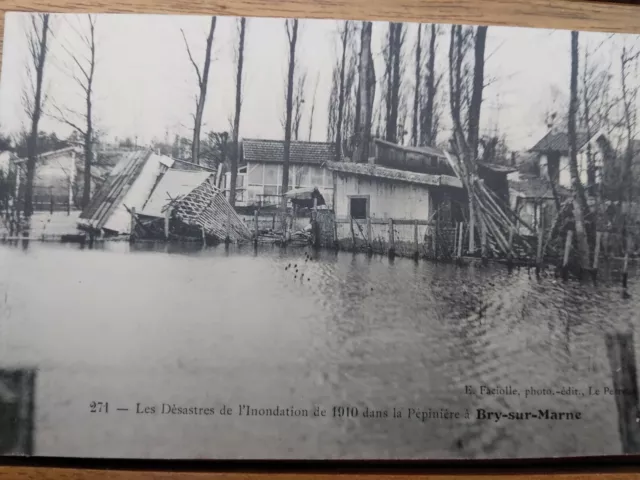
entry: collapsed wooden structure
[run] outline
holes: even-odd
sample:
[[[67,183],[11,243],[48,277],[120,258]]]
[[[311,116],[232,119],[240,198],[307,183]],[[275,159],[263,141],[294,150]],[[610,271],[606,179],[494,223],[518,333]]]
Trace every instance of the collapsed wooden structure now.
[[[240,242],[251,239],[251,232],[225,198],[224,192],[215,185],[214,172],[209,169],[155,154],[150,149],[124,153],[101,188],[79,217],[78,227],[94,236],[111,236],[126,235],[132,238],[175,240],[198,240]]]
[[[515,253],[514,238],[520,224],[533,231],[533,227],[526,222],[492,189],[485,185],[485,181],[476,174],[468,172],[466,166],[462,165],[458,159],[448,152],[444,153],[451,167],[464,186],[470,201],[474,208],[470,215],[475,215],[476,227],[480,234],[480,242],[481,254],[485,259],[491,252],[492,256],[513,258]],[[524,236],[518,237],[518,244],[523,253],[530,255],[536,252],[538,257],[543,254],[539,252],[546,239],[540,237],[543,230],[539,229],[538,242],[531,242]],[[457,233],[457,238],[461,239],[463,232]],[[477,232],[469,232],[469,235],[477,235]],[[477,252],[467,252],[472,255]],[[462,251],[460,246],[457,251]]]

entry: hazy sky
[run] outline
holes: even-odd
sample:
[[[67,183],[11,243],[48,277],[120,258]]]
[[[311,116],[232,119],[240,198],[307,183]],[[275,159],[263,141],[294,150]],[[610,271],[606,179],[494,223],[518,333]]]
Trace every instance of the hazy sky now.
[[[185,31],[196,61],[202,63],[210,17],[104,14],[97,17],[97,62],[95,93],[96,119],[99,127],[111,138],[138,137],[140,143],[156,138],[172,140],[174,134],[189,135],[197,88],[194,71],[188,59],[181,31]],[[481,120],[483,130],[504,133],[512,149],[528,148],[544,134],[544,113],[565,99],[568,91],[570,35],[568,31],[496,27],[489,27],[487,36],[485,77],[488,85],[485,89]],[[242,137],[283,138],[282,118],[288,51],[283,19],[250,18],[247,23],[243,108],[240,133]],[[297,53],[301,65],[307,72],[307,94],[300,135],[304,140],[308,137],[309,113],[316,81],[317,89],[312,140],[325,140],[332,70],[337,57],[337,32],[340,22],[329,20],[302,20]],[[203,130],[228,130],[234,110],[235,96],[234,46],[237,42],[237,25],[234,17],[218,17]],[[6,133],[21,130],[26,121],[21,101],[22,86],[25,80],[27,49],[25,32],[29,22],[28,14],[6,14],[3,65],[0,81],[0,129]],[[82,105],[81,91],[68,77],[69,55],[61,45],[74,52],[84,51],[76,31],[86,31],[87,19],[82,15],[55,15],[52,19],[53,41],[45,75],[48,110],[55,104],[74,107]],[[597,50],[592,58],[611,63],[612,73],[619,70],[615,50],[623,43],[637,43],[639,37],[589,33],[580,36],[581,45]],[[382,42],[388,24],[374,22],[374,52],[377,77],[382,77]],[[417,25],[409,24],[405,47],[408,65],[405,81],[412,96],[411,65]],[[444,27],[438,42],[438,66],[445,72],[448,50],[448,27]],[[40,129],[69,135],[70,129],[46,115]],[[449,109],[445,101],[444,117],[448,117]],[[447,91],[446,75],[441,86]]]

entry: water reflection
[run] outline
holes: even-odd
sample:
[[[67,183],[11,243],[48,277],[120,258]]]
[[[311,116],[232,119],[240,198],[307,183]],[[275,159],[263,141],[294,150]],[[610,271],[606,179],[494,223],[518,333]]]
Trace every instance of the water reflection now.
[[[39,369],[35,451],[41,455],[212,457],[397,458],[616,454],[621,452],[614,398],[610,397],[467,395],[464,387],[511,386],[518,389],[612,384],[602,335],[610,329],[635,329],[640,292],[632,282],[630,299],[623,300],[616,285],[566,282],[499,267],[460,267],[387,257],[260,245],[240,247],[113,242],[82,249],[76,245],[30,244],[27,249],[0,244],[0,287],[5,300],[1,310],[1,365],[36,365]],[[88,430],[87,422],[97,422],[94,417],[77,417],[87,399],[109,398],[115,405],[141,401],[206,404],[305,405],[351,405],[369,409],[448,408],[462,412],[482,409],[525,410],[546,408],[584,411],[585,420],[572,422],[485,422],[472,417],[463,421],[434,420],[427,423],[385,418],[351,418],[288,421],[257,418],[246,424],[239,420],[192,420],[159,418],[151,422],[135,417],[115,417]],[[214,436],[215,427],[226,434]]]
[[[33,425],[35,372],[30,370],[15,370],[1,369],[0,374],[0,455],[31,455],[33,451]]]

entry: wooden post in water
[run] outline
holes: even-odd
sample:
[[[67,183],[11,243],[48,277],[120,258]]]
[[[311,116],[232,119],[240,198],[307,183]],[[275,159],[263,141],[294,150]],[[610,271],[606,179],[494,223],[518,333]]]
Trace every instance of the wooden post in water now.
[[[337,249],[339,248],[338,233],[338,224],[337,217],[334,213],[333,222],[333,234],[334,248]]]
[[[254,212],[254,227],[255,231],[254,238],[254,245],[257,246],[258,242],[259,233],[258,222],[258,211],[257,208]]]
[[[353,223],[353,218],[350,216],[349,215],[350,228],[352,239],[352,247],[353,251],[356,251],[356,241],[354,228]]]
[[[597,279],[597,274],[599,259],[601,244],[602,232],[597,231],[596,234],[594,257],[593,262],[592,275],[594,283]]]
[[[227,245],[231,243],[231,212],[232,211],[228,210],[227,215],[227,219],[225,244],[227,244]]]
[[[433,247],[434,255],[434,259],[437,261],[439,257],[439,253],[438,249],[439,245],[439,240],[438,240],[440,233],[440,206],[438,205],[436,213],[436,220],[434,240]]]
[[[281,222],[282,226],[282,234],[283,242],[286,246],[287,240],[287,226],[286,213],[281,214],[283,215]]]
[[[389,246],[388,253],[389,257],[394,257],[395,255],[395,248],[394,227],[394,222],[392,218],[389,218],[388,225],[389,242]]]
[[[170,207],[167,207],[165,211],[164,224],[164,236],[165,240],[169,240],[170,223],[171,209]]]
[[[622,284],[624,289],[627,290],[628,278],[628,265],[630,245],[630,236],[627,234],[625,237],[625,250],[623,266],[622,275]]]
[[[372,241],[373,243],[372,234],[372,228],[371,219],[368,215],[367,218],[367,226],[366,224],[367,230],[367,235],[368,253],[372,255],[373,248]]]
[[[463,240],[464,226],[463,222],[459,222],[459,228],[458,243],[457,256],[458,260],[462,260],[462,246]]]
[[[481,260],[483,265],[486,265],[488,262],[488,245],[487,230],[486,225],[484,219],[482,219],[481,228]]]
[[[54,211],[54,202],[53,195],[50,195],[50,214],[53,215]]]
[[[418,220],[414,221],[414,256],[415,260],[419,260],[419,237]]]
[[[452,253],[452,257],[457,257],[458,243],[458,242],[459,222],[457,222],[455,226],[454,235],[453,249]]]
[[[201,236],[202,246],[205,247],[206,247],[207,242],[206,241],[206,236],[205,227],[203,226],[201,226]]]
[[[563,262],[562,267],[562,275],[565,280],[568,278],[568,272],[569,256],[572,244],[573,231],[569,230],[567,233],[564,250]]]
[[[543,250],[544,234],[544,230],[541,224],[538,230],[537,246],[536,257],[536,263],[535,270],[536,276],[539,276],[542,265],[544,254]]]
[[[130,233],[129,241],[134,243],[135,237],[136,215],[136,211],[135,207],[132,207],[130,212],[131,216]]]
[[[638,416],[639,412],[638,405],[639,401],[637,379],[637,372],[634,343],[632,333],[619,333],[607,334],[605,338],[605,342],[612,375],[612,380],[618,414],[618,424],[621,441],[624,453],[637,453],[640,449],[640,427],[638,423]]]
[[[275,231],[276,215],[276,213],[273,213],[272,220],[272,231]]]
[[[513,244],[515,232],[515,228],[512,224],[509,229],[508,247],[507,258],[507,266],[509,270],[510,272],[513,266]]]

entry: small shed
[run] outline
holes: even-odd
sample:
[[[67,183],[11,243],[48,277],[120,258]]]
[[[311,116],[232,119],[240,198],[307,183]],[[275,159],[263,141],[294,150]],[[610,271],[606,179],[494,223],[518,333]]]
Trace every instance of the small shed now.
[[[172,158],[153,154],[151,150],[140,150],[122,153],[119,160],[100,189],[93,197],[88,206],[84,209],[79,218],[79,227],[114,234],[129,234],[131,229],[131,209],[140,212],[159,178],[173,163]]]
[[[355,219],[371,217],[377,218],[410,219],[428,220],[432,214],[433,206],[432,194],[439,190],[462,190],[462,183],[456,176],[427,174],[387,168],[369,164],[329,162],[326,167],[333,172],[333,203],[336,216],[348,216]]]

